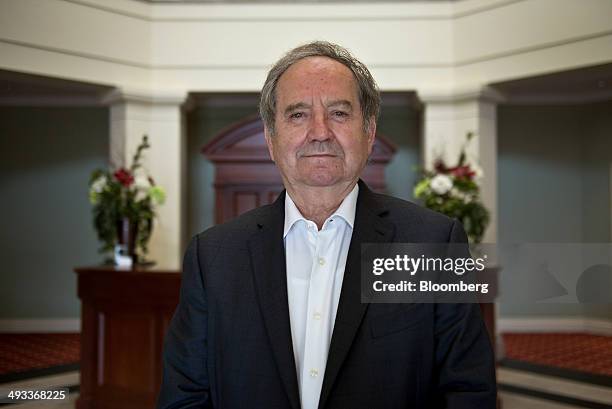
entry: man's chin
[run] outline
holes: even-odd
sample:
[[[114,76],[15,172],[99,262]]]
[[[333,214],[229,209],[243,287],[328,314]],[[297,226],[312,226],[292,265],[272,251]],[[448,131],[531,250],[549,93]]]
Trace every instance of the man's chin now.
[[[341,182],[341,178],[337,175],[330,174],[329,172],[318,172],[308,176],[306,179],[306,184],[311,187],[329,187],[334,186]]]

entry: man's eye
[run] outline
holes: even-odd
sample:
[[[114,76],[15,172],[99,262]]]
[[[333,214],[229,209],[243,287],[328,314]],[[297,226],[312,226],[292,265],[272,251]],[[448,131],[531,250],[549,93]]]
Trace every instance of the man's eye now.
[[[303,117],[304,115],[304,113],[302,112],[294,112],[296,113],[292,113],[290,116],[291,119],[298,119]]]
[[[348,113],[347,113],[343,111],[335,111],[331,114],[336,117],[343,118],[348,116]]]

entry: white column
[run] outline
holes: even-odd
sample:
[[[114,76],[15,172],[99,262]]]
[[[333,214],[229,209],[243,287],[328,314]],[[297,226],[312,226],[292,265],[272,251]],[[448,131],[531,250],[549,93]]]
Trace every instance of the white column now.
[[[467,148],[468,157],[472,159],[482,168],[484,176],[480,182],[482,199],[485,206],[490,212],[491,220],[483,238],[483,243],[497,243],[498,214],[497,197],[497,128],[496,105],[502,98],[490,90],[486,89],[481,92],[475,92],[452,97],[426,96],[422,99],[424,103],[424,127],[422,149],[423,164],[426,168],[430,169],[437,158],[442,157],[448,165],[455,165],[468,132],[472,132],[476,135],[471,141]],[[495,352],[498,359],[504,358],[505,351],[499,325],[499,310],[495,307],[496,323],[496,340],[497,348]]]
[[[424,127],[422,149],[423,165],[430,170],[436,158],[443,158],[448,165],[454,165],[458,159],[460,151],[466,140],[467,132],[473,132],[475,136],[470,143],[467,150],[468,156],[474,159],[483,169],[484,177],[480,182],[482,199],[484,204],[491,214],[491,221],[483,238],[484,243],[497,243],[497,135],[496,112],[496,96],[486,93],[479,92],[472,95],[466,95],[458,97],[423,96],[422,100],[424,104]]]
[[[186,94],[154,96],[114,91],[106,100],[110,107],[110,159],[113,166],[131,165],[133,156],[145,133],[149,138],[150,147],[145,153],[142,162],[157,184],[164,188],[166,195],[165,204],[159,206],[149,247],[148,259],[155,261],[160,268],[180,269],[182,257],[182,241],[185,171],[185,129],[182,105],[186,98]]]

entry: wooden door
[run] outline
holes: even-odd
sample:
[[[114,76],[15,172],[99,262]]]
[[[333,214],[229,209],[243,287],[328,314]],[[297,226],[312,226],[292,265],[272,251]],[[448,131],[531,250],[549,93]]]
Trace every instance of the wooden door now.
[[[214,188],[215,192],[215,223],[223,223],[253,208],[272,203],[284,189],[281,177],[276,166],[270,158],[265,141],[263,123],[258,115],[246,119],[230,126],[221,132],[202,148],[202,153],[215,164]],[[378,133],[370,160],[361,177],[373,190],[382,192],[386,190],[384,170],[397,148],[386,138]]]

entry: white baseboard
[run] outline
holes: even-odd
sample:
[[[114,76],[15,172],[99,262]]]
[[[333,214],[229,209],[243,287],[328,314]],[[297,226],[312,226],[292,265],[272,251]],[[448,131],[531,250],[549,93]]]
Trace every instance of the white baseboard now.
[[[500,318],[498,324],[499,332],[516,332],[521,333],[531,332],[535,333],[572,332],[579,332],[600,335],[612,336],[612,320],[577,318],[558,318],[536,317],[523,317],[521,318]]]
[[[69,333],[80,332],[81,324],[80,319],[34,319],[0,320],[0,333]]]

